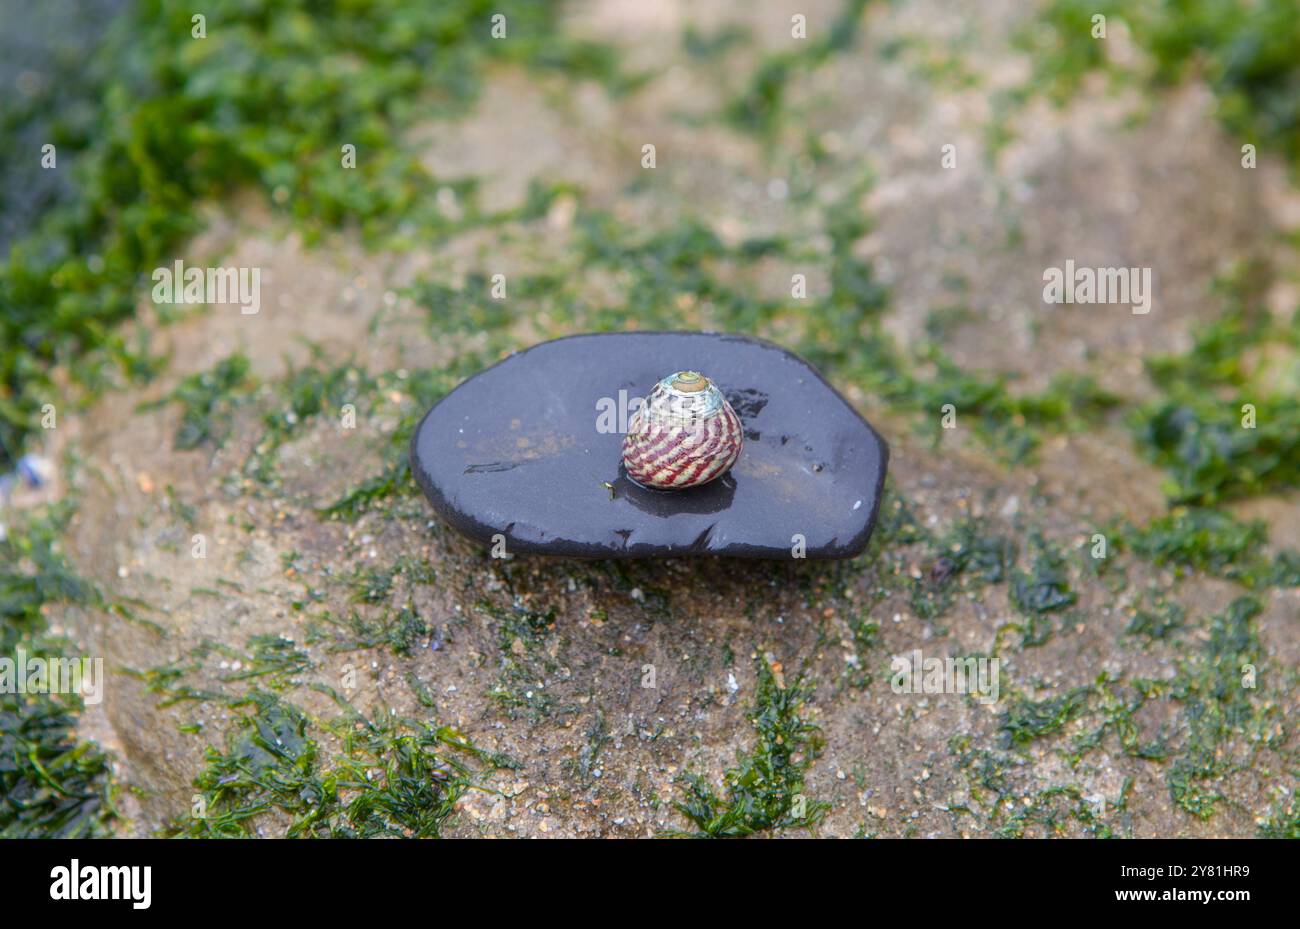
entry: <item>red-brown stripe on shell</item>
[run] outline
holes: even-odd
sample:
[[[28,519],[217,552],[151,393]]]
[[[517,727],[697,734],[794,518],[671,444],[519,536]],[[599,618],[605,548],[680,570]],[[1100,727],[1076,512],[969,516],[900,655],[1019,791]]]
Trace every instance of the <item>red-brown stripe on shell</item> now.
[[[622,458],[628,476],[637,483],[657,489],[674,490],[700,486],[720,477],[735,463],[743,446],[743,429],[739,418],[715,384],[697,372],[683,371],[668,376],[657,383],[643,404],[632,416],[623,445]]]

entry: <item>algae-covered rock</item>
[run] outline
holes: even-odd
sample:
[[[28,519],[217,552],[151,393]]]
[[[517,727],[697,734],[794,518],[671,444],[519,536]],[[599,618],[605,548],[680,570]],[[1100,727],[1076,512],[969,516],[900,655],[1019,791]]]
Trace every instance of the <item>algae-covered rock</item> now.
[[[805,41],[741,3],[682,9],[614,0],[573,8],[556,21],[512,18],[507,40],[467,36],[421,85],[411,69],[377,72],[405,37],[425,35],[428,4],[390,10],[403,27],[372,32],[303,18],[316,39],[273,51],[349,62],[346,87],[291,107],[294,131],[263,138],[257,106],[222,108],[221,94],[239,92],[218,58],[185,61],[195,117],[246,168],[231,179],[186,149],[204,207],[105,244],[113,275],[136,243],[159,252],[156,263],[260,268],[261,308],[155,306],[144,286],[152,267],[128,269],[130,300],[95,316],[99,262],[73,257],[53,330],[23,330],[36,367],[17,365],[24,412],[53,397],[57,427],[14,426],[60,467],[48,485],[16,494],[7,511],[0,604],[7,637],[105,659],[105,700],[57,715],[53,746],[94,743],[65,781],[86,803],[82,820],[119,834],[380,836],[487,835],[1239,836],[1295,834],[1295,807],[1297,504],[1286,471],[1292,340],[1294,193],[1272,152],[1243,170],[1238,136],[1217,122],[1216,86],[1121,91],[1087,80],[1058,108],[1034,93],[1039,58],[1020,39],[1042,11],[1016,3],[982,4],[959,24],[942,2],[810,4]],[[729,387],[763,392],[768,381],[678,358],[699,335],[656,357],[655,330],[750,333],[798,353],[838,390],[832,417],[814,403],[749,410],[753,448],[784,448],[850,508],[792,527],[778,492],[729,501],[747,519],[697,545],[701,558],[575,560],[524,554],[528,535],[510,530],[504,552],[465,538],[431,513],[407,459],[420,419],[469,399],[494,436],[533,429],[569,393],[473,391],[575,333],[594,333],[580,362],[605,372],[563,414],[596,421],[594,401],[695,363]],[[719,517],[646,513],[616,480],[618,436],[600,463],[476,472],[485,488],[524,478],[536,499],[467,495],[446,504],[492,527],[528,505],[537,529],[608,506],[619,522],[585,538],[584,555],[613,554],[607,528],[634,528],[661,551]],[[1070,257],[1085,266],[1152,267],[1157,294],[1146,316],[1122,306],[1043,303],[1043,272]],[[787,551],[796,532],[818,553],[853,554],[876,514],[867,550],[845,560],[768,562],[707,557],[745,538]],[[802,399],[825,386],[777,350],[742,340],[727,350],[775,354],[780,383]],[[859,413],[890,438],[890,477],[877,498],[884,455]],[[343,144],[356,145],[356,169],[339,163]],[[470,464],[516,461],[511,449]],[[114,205],[103,222],[139,217]],[[1239,425],[1249,402],[1261,429]],[[224,17],[209,14],[213,49]],[[360,120],[384,99],[384,120]]]

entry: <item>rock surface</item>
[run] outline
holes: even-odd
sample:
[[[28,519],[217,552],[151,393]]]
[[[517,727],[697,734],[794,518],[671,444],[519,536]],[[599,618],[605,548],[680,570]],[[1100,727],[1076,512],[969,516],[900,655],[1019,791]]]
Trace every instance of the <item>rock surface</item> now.
[[[889,452],[883,439],[809,364],[771,343],[735,335],[681,332],[596,334],[555,340],[518,353],[463,383],[430,411],[412,439],[412,470],[429,500],[447,522],[485,545],[503,535],[508,551],[584,557],[667,557],[697,554],[790,559],[800,539],[799,555],[814,559],[852,558],[866,547],[875,519]],[[703,487],[671,492],[646,489],[629,480],[619,461],[630,408],[664,374],[680,369],[702,370],[721,386],[744,424],[746,444],[739,460],[727,475]]]
[[[348,691],[351,705],[374,720],[406,715],[450,726],[479,748],[516,759],[461,798],[444,834],[460,836],[635,836],[691,827],[678,808],[688,771],[715,785],[756,747],[757,662],[770,660],[817,686],[803,713],[825,736],[801,792],[830,807],[817,832],[829,836],[1252,836],[1294,797],[1298,591],[1269,590],[1254,621],[1266,728],[1217,741],[1229,772],[1204,784],[1225,797],[1212,814],[1188,812],[1170,790],[1191,761],[1185,735],[1205,717],[1201,690],[1176,700],[1167,682],[1179,667],[1230,668],[1206,650],[1242,585],[1117,553],[1101,572],[1087,552],[1097,528],[1124,518],[1142,524],[1164,514],[1163,472],[1139,454],[1124,418],[1046,438],[1032,465],[1004,464],[961,416],[951,431],[878,401],[850,370],[827,373],[891,440],[890,492],[868,553],[858,561],[787,564],[700,558],[657,560],[494,559],[438,522],[413,487],[343,520],[321,517],[320,508],[387,475],[386,443],[424,410],[400,376],[360,403],[356,429],[341,429],[332,409],[303,421],[271,455],[277,479],[269,485],[245,475],[292,373],[311,363],[303,332],[326,353],[321,368],[352,360],[373,373],[433,370],[574,332],[643,324],[646,305],[669,307],[672,327],[753,330],[785,344],[853,345],[859,316],[786,311],[744,326],[718,302],[735,293],[788,306],[791,273],[807,273],[811,297],[832,287],[827,258],[802,247],[822,228],[803,197],[772,195],[769,181],[797,163],[810,127],[833,156],[814,178],[822,200],[843,204],[867,167],[880,179],[858,206],[877,220],[852,247],[892,288],[882,321],[904,343],[939,337],[957,364],[1037,391],[1056,374],[1083,370],[1138,403],[1153,389],[1142,374],[1145,353],[1186,349],[1188,327],[1222,312],[1209,281],[1223,262],[1268,254],[1300,215],[1280,164],[1241,171],[1238,141],[1217,128],[1208,95],[1191,88],[1137,119],[1102,86],[1060,111],[1043,104],[1013,119],[1015,138],[994,165],[984,159],[988,131],[1008,125],[995,102],[1030,73],[1014,44],[1036,5],[995,0],[954,18],[942,3],[876,4],[855,50],[790,83],[791,120],[770,164],[757,141],[699,114],[715,113],[757,64],[742,44],[728,56],[686,57],[682,28],[750,30],[776,52],[789,50],[788,23],[742,4],[646,4],[603,0],[575,12],[572,25],[658,75],[637,93],[606,101],[595,87],[555,88],[509,70],[493,77],[472,117],[428,131],[438,176],[479,175],[493,201],[521,207],[531,179],[582,177],[583,200],[531,221],[476,228],[408,255],[366,252],[351,234],[309,246],[259,201],[235,200],[185,254],[188,263],[262,267],[263,313],[201,312],[158,326],[146,289],[140,307],[170,363],[154,382],[108,393],[91,409],[61,408],[48,457],[72,450],[83,466],[43,488],[47,497],[77,496],[63,550],[75,568],[167,634],[118,614],[53,605],[50,623],[105,659],[106,699],[82,715],[79,729],[119,759],[121,835],[145,836],[191,813],[208,746],[222,751],[248,709],[225,703],[268,683],[324,724],[341,713],[319,685]],[[802,246],[796,260],[773,256],[747,267],[718,258],[708,269],[638,253],[639,276],[592,266],[579,234],[586,205],[618,211],[620,227],[652,233],[699,215],[729,241],[778,235]],[[1041,303],[1041,270],[1066,256],[1153,266],[1166,306],[1144,316]],[[239,349],[271,392],[233,407],[226,444],[177,451],[180,406],[151,404]],[[987,706],[963,694],[899,694],[890,686],[891,658],[920,648],[936,656],[1001,656],[1001,702]],[[1028,646],[1015,588],[1033,569],[1035,532],[1062,552],[1076,605],[1052,614],[1053,631]],[[953,533],[973,519],[983,540],[1016,539],[1024,550],[1002,580],[978,588],[949,577]],[[1243,516],[1267,520],[1275,545],[1300,546],[1300,501],[1294,493],[1243,500]],[[1156,638],[1130,632],[1147,590],[1170,588],[1186,624]],[[548,273],[565,282],[564,299],[529,294],[514,275],[507,305],[479,297],[484,273]],[[292,639],[309,661],[278,676],[248,677],[248,657],[269,637]],[[404,295],[421,275],[458,289],[427,308]],[[940,169],[936,144],[952,138],[963,154],[958,170]],[[314,724],[322,768],[339,755],[338,739]],[[258,835],[284,835],[285,817],[273,810],[252,823]],[[636,156],[646,140],[672,155],[647,173]],[[948,60],[967,66],[978,80],[954,94]],[[1011,741],[1009,725],[1043,722],[1027,741]],[[810,24],[829,22],[835,2],[808,8]],[[402,625],[414,614],[432,631],[404,638]],[[1168,737],[1164,761],[1137,749]],[[193,534],[206,535],[207,558],[190,557]],[[500,326],[480,325],[477,299]],[[1276,298],[1295,305],[1291,278]]]

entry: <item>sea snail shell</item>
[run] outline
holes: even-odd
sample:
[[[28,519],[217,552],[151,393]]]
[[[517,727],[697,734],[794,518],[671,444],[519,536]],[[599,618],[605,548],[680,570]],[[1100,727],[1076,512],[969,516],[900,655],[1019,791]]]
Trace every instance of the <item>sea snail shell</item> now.
[[[666,490],[676,490],[704,485],[725,474],[738,458],[743,445],[743,430],[739,418],[716,385],[700,372],[679,371],[660,380],[630,419],[622,450],[622,461],[629,477],[643,486]]]

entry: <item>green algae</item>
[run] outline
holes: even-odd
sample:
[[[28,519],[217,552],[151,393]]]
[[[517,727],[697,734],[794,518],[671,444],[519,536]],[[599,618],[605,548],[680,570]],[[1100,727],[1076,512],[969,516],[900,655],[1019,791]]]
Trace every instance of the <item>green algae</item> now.
[[[801,678],[786,686],[779,682],[767,660],[756,661],[757,688],[754,707],[748,716],[757,736],[753,749],[738,752],[738,765],[725,771],[721,795],[703,776],[688,773],[679,780],[685,797],[673,806],[695,826],[699,837],[738,837],[772,829],[815,828],[829,810],[828,804],[804,796],[805,772],[821,751],[824,742],[819,728],[799,714],[808,694],[806,683]]]
[[[1139,447],[1170,473],[1166,488],[1172,503],[1190,505],[1207,505],[1239,497],[1300,487],[1300,414],[1293,401],[1295,385],[1300,382],[1300,321],[1294,319],[1288,324],[1272,317],[1262,304],[1271,275],[1267,267],[1247,263],[1238,265],[1215,281],[1223,302],[1223,313],[1194,331],[1192,348],[1179,355],[1149,357],[1145,362],[1149,378],[1164,391],[1164,396],[1135,410],[1133,418]]]
[[[256,387],[249,359],[241,353],[235,353],[218,362],[209,370],[189,375],[163,399],[141,405],[142,412],[173,403],[181,407],[181,417],[174,440],[174,447],[179,450],[191,450],[205,444],[221,447],[228,436],[235,410],[249,399]]]
[[[1032,541],[1035,552],[1028,570],[1017,570],[1012,575],[1010,589],[1011,602],[1024,619],[1022,626],[1022,646],[1042,645],[1053,630],[1051,615],[1074,604],[1078,597],[1071,588],[1069,576],[1064,558],[1050,547],[1040,536],[1035,536]]]
[[[1173,504],[1204,505],[1256,494],[1283,491],[1300,485],[1300,416],[1289,394],[1261,385],[1236,387],[1216,379],[1198,379],[1190,369],[1166,398],[1146,406],[1136,414],[1138,445],[1158,464],[1170,471],[1166,490]]]
[[[1171,633],[1184,625],[1186,618],[1186,609],[1175,600],[1168,600],[1157,594],[1150,603],[1145,603],[1134,610],[1133,618],[1126,630],[1127,635],[1142,636],[1150,640],[1166,639]]]
[[[1204,820],[1212,816],[1226,797],[1219,790],[1224,779],[1251,767],[1261,752],[1281,752],[1285,740],[1277,721],[1278,706],[1263,688],[1269,671],[1263,664],[1263,652],[1254,623],[1263,606],[1253,597],[1239,597],[1224,610],[1189,628],[1181,608],[1154,639],[1178,638],[1173,647],[1187,657],[1174,658],[1177,670],[1172,680],[1114,680],[1106,673],[1090,684],[1074,687],[1038,700],[1016,690],[1000,724],[1013,748],[1045,740],[1074,767],[1090,752],[1103,748],[1111,737],[1125,755],[1163,765],[1165,782],[1175,807]],[[1176,723],[1151,730],[1138,713],[1152,701],[1177,714]]]
[[[363,415],[367,409],[362,403],[379,389],[379,383],[359,366],[351,361],[328,365],[319,345],[309,344],[310,358],[306,364],[288,367],[288,372],[273,385],[275,394],[273,407],[263,415],[263,434],[244,466],[244,472],[265,486],[278,482],[278,471],[275,456],[279,449],[298,435],[315,418],[330,415],[341,424],[349,409],[353,418]]]
[[[1089,797],[1075,784],[1045,788],[1017,806],[1008,805],[1009,814],[994,833],[1001,838],[1023,838],[1030,829],[1036,827],[1047,836],[1067,835],[1067,827],[1076,823],[1085,835],[1101,839],[1117,837],[1113,827],[1105,822],[1098,810],[1108,804],[1115,809],[1121,810],[1126,806],[1128,793],[1133,785],[1131,779],[1126,779],[1118,799]]]
[[[1234,764],[1249,767],[1244,755],[1237,762],[1222,748],[1235,736],[1245,735],[1251,742],[1269,744],[1277,738],[1269,723],[1277,708],[1257,691],[1255,681],[1247,676],[1247,669],[1261,673],[1264,653],[1254,624],[1263,604],[1251,596],[1235,599],[1226,610],[1210,619],[1207,639],[1199,650],[1181,663],[1170,694],[1183,705],[1188,734],[1173,759],[1166,778],[1174,803],[1192,815],[1208,819],[1223,799],[1215,786],[1219,778],[1232,771]]]
[[[308,614],[309,644],[324,643],[331,651],[340,651],[386,647],[395,655],[405,657],[434,634],[434,628],[420,612],[414,601],[416,591],[435,582],[436,572],[432,566],[417,556],[403,554],[387,565],[359,567],[340,577],[329,574],[323,575],[312,601],[324,600],[327,593],[342,592],[352,606],[340,612],[329,608]]]
[[[558,664],[542,647],[545,639],[555,631],[556,612],[553,607],[541,609],[531,607],[513,595],[513,588],[507,572],[501,574],[510,596],[510,602],[504,605],[486,597],[480,599],[476,606],[477,611],[492,623],[500,658],[500,673],[487,695],[512,719],[521,718],[536,721],[572,715],[577,711],[575,706],[558,704],[557,699],[544,684],[544,680],[558,671]]]
[[[1016,546],[1013,540],[992,533],[983,520],[967,518],[956,523],[942,538],[931,539],[922,574],[911,579],[909,602],[915,615],[922,619],[933,620],[945,614],[959,592],[973,594],[985,585],[1005,582],[1017,558]]]
[[[1123,813],[1133,786],[1132,778],[1126,778],[1114,798],[1096,794],[1087,795],[1080,785],[1072,783],[1052,785],[1038,790],[1022,791],[1013,784],[1012,771],[1024,762],[1019,756],[1002,750],[976,747],[969,735],[958,735],[949,740],[949,748],[969,787],[972,802],[947,806],[956,821],[962,816],[973,817],[994,836],[1004,838],[1079,836],[1109,838],[1128,833],[1118,832],[1107,820],[1107,808]]]
[[[0,378],[6,402],[0,405],[0,465],[8,467],[38,424],[39,407],[53,392],[49,367],[91,353],[101,361],[77,365],[84,381],[100,381],[105,360],[130,375],[149,370],[125,338],[110,328],[134,315],[140,274],[172,260],[176,246],[200,228],[198,205],[247,185],[262,191],[276,210],[293,218],[309,240],[332,226],[354,225],[372,240],[445,234],[480,218],[472,214],[454,224],[438,213],[435,194],[439,184],[398,136],[413,120],[462,113],[477,92],[481,70],[493,60],[590,77],[620,90],[619,69],[606,49],[558,35],[556,8],[520,0],[467,0],[429,5],[384,0],[367,4],[291,2],[270,10],[233,0],[216,0],[205,7],[207,37],[191,40],[192,7],[170,0],[145,0],[111,22],[108,36],[87,69],[90,96],[99,101],[95,130],[66,133],[58,157],[76,174],[75,192],[41,218],[33,232],[14,243],[0,270],[0,345]],[[492,41],[490,16],[506,14],[513,41]],[[4,109],[0,121],[18,131],[30,110]],[[343,145],[355,146],[355,168],[343,167]]]
[[[250,636],[248,643],[248,652],[241,655],[236,652],[220,649],[223,653],[235,658],[240,668],[223,675],[221,679],[226,682],[251,680],[269,677],[278,679],[269,685],[276,688],[288,686],[293,678],[311,668],[310,657],[289,638],[275,633]]]
[[[1013,464],[1029,460],[1045,433],[1076,431],[1100,424],[1119,403],[1119,397],[1100,388],[1089,376],[1060,374],[1040,393],[1016,393],[1005,377],[963,370],[945,356],[938,347],[932,344],[920,348],[910,369],[896,362],[878,388],[893,405],[929,415],[927,425],[936,443],[944,435],[943,415],[950,407],[958,425],[968,419],[974,421],[976,434],[997,456]]]
[[[225,750],[208,749],[205,770],[194,780],[200,798],[188,819],[175,822],[170,831],[173,835],[201,838],[238,838],[256,834],[258,819],[269,813],[288,818],[287,837],[437,837],[454,811],[456,802],[472,785],[468,768],[459,756],[466,751],[466,742],[452,729],[381,713],[372,721],[339,701],[348,710],[327,729],[340,740],[339,750],[324,758],[312,734],[315,727],[302,710],[272,694],[256,691],[246,700],[249,708],[229,734]]]
[[[322,630],[326,625],[334,628],[333,634],[321,631],[320,637],[329,639],[331,648],[345,650],[387,647],[397,656],[409,656],[413,648],[429,638],[433,629],[413,605],[409,603],[397,607],[385,609],[377,616],[367,616],[354,609],[342,617],[327,613],[321,617],[316,628]]]
[[[1259,827],[1259,836],[1263,838],[1281,838],[1296,839],[1300,838],[1300,800],[1293,789],[1287,799],[1277,802]]]
[[[478,776],[495,768],[516,766],[510,758],[480,750],[454,727],[393,714],[381,706],[372,718],[360,713],[343,695],[316,683],[312,688],[330,697],[341,711],[336,716],[320,719],[309,716],[285,695],[255,688],[242,697],[228,696],[223,702],[242,713],[227,734],[224,748],[207,748],[204,769],[193,782],[198,794],[188,817],[178,818],[165,830],[168,835],[201,838],[237,838],[263,834],[264,824],[276,823],[275,830],[291,837],[342,838],[393,837],[438,838],[466,791],[478,788]]]
[[[777,131],[783,119],[787,86],[795,77],[813,71],[832,56],[853,47],[863,13],[872,0],[847,0],[824,32],[809,24],[809,37],[797,41],[795,50],[771,53],[763,56],[748,79],[746,86],[725,106],[724,119],[739,129],[769,136]]]
[[[100,748],[77,737],[76,721],[83,704],[79,695],[0,693],[0,837],[84,837],[108,834],[115,817],[110,759]],[[54,604],[104,608],[106,600],[94,586],[75,573],[60,550],[58,540],[73,510],[67,502],[41,514],[30,514],[18,524],[9,524],[0,544],[0,654],[13,661],[19,647],[31,658],[56,659],[78,654],[74,644],[47,632],[43,611]]]
[[[889,299],[869,263],[853,256],[850,246],[867,228],[862,217],[835,215],[824,219],[833,239],[832,294],[814,303],[813,321],[795,337],[799,348],[842,382],[859,386],[897,409],[911,411],[920,428],[931,427],[939,439],[938,412],[944,403],[955,402],[961,423],[972,422],[981,441],[1009,461],[1027,460],[1045,433],[1102,424],[1118,403],[1085,379],[1063,380],[1037,396],[1018,395],[1011,381],[959,368],[935,349],[902,352],[877,326]],[[582,249],[575,267],[610,269],[629,281],[623,305],[591,306],[576,297],[560,272],[511,279],[511,294],[531,308],[546,307],[560,327],[621,328],[632,311],[647,325],[688,326],[697,316],[681,309],[680,297],[692,294],[729,328],[768,331],[790,310],[785,301],[754,298],[719,270],[750,269],[761,258],[800,255],[800,244],[761,239],[726,247],[705,224],[688,219],[655,233],[634,232],[584,207],[577,222]],[[943,616],[960,593],[974,594],[989,584],[1016,584],[1030,619],[1065,607],[1037,608],[1071,593],[1058,579],[1060,564],[1016,570],[1014,544],[1008,557],[1001,546],[1008,543],[973,525],[966,540],[960,524],[949,537],[926,533],[900,513],[903,503],[878,528],[872,551],[925,542],[926,562],[911,590],[916,615]],[[425,406],[514,343],[507,334],[515,310],[485,298],[484,274],[471,274],[463,288],[428,289],[431,332],[489,334],[488,348],[460,353],[454,369],[417,372],[419,403]],[[257,394],[259,399],[273,398],[264,418],[265,437],[258,447],[269,453],[310,419],[327,415],[344,395],[334,375],[348,368],[327,368],[315,362]],[[383,471],[323,510],[340,519],[399,515],[388,504],[412,494],[404,451],[419,410],[407,410],[385,453]],[[400,655],[408,619],[413,630],[422,621],[395,607],[394,638],[365,611],[382,606],[398,584],[381,569],[377,577],[361,573],[346,581],[356,589],[360,622],[338,640],[342,647],[391,647]],[[269,796],[260,811],[291,809],[306,834],[319,827],[336,834],[405,821],[397,830],[422,831],[417,817],[396,814],[403,804],[383,799],[378,821],[335,810],[320,821],[307,808],[282,806],[254,780],[246,798],[226,797],[225,809],[235,811]],[[1004,821],[1005,835],[1089,820],[1076,789],[1034,795],[1029,814]],[[1057,718],[1049,708],[1017,706],[1014,731],[1028,736],[1022,744],[1067,733],[1071,722],[1112,717],[1099,692],[1091,689],[1058,727],[1039,730]],[[521,641],[528,661],[537,659],[536,643],[547,627],[546,611],[509,606],[491,617],[500,624],[502,651]],[[1200,545],[1154,541],[1158,532],[1180,533],[1180,528],[1152,526],[1129,550],[1142,557],[1199,571]],[[744,792],[720,796],[705,784],[700,809],[721,833],[748,822]],[[1226,528],[1202,549],[1226,571],[1233,570],[1233,530]],[[879,625],[861,612],[850,622],[856,644],[866,650],[876,644]],[[539,705],[526,696],[527,664],[521,660],[518,680],[502,690],[503,705]],[[382,376],[356,372],[360,378],[358,393],[345,395],[364,404]],[[396,775],[435,770],[393,752]],[[259,465],[249,473],[264,481],[274,480],[274,472]],[[213,435],[221,436],[221,398],[216,399]],[[319,754],[308,768],[319,775],[329,761]],[[286,783],[296,783],[296,763],[290,758]],[[282,711],[266,711],[275,733]],[[243,834],[249,819],[234,819],[234,833]],[[425,795],[422,802],[437,810],[440,798]],[[536,219],[545,210],[529,207],[524,218]],[[1153,639],[1178,634],[1174,624]],[[600,756],[592,748],[587,770]],[[1253,541],[1241,557],[1259,550]]]
[[[1293,571],[1298,554],[1291,549],[1271,554],[1267,549],[1268,537],[1267,524],[1258,520],[1243,522],[1220,510],[1195,507],[1177,507],[1168,514],[1153,520],[1141,527],[1125,524],[1116,537],[1117,544],[1159,565],[1173,567],[1183,572],[1199,572],[1235,580],[1249,588],[1261,588],[1271,586],[1295,586],[1300,580]]]
[[[1090,687],[1080,687],[1052,697],[1034,701],[1020,695],[1004,713],[1001,728],[1014,744],[1023,744],[1062,730],[1083,708],[1091,691]]]
[[[1171,86],[1193,74],[1207,82],[1216,97],[1219,117],[1228,129],[1245,140],[1276,145],[1293,164],[1300,164],[1300,32],[1291,0],[1125,0],[1053,0],[1045,6],[1032,29],[1026,30],[1021,42],[1032,52],[1035,66],[1033,87],[1061,103],[1071,98],[1089,73],[1104,72],[1114,84],[1139,81],[1152,88]],[[1132,41],[1146,54],[1137,64],[1121,64],[1107,52],[1107,41],[1092,37],[1094,15],[1107,16],[1109,30],[1116,28],[1114,20],[1126,24]]]

